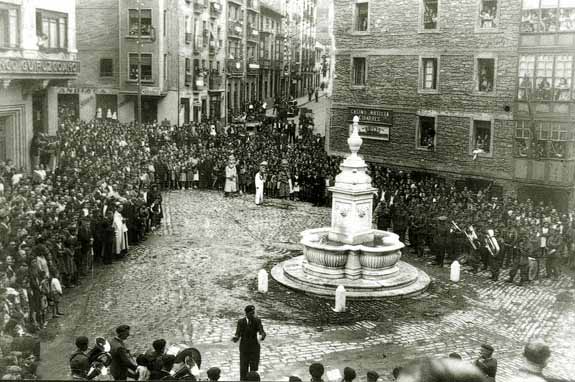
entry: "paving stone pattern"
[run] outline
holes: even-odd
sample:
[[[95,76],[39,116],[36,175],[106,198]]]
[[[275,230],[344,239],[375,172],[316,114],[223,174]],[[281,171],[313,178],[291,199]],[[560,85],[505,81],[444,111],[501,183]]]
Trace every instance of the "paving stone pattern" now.
[[[42,361],[39,373],[42,378],[59,379],[68,377],[67,361],[76,336],[113,336],[113,329],[120,324],[131,324],[133,334],[126,343],[133,353],[146,351],[154,339],[164,338],[173,343],[191,343],[203,353],[202,371],[216,365],[222,369],[222,380],[234,380],[239,378],[239,353],[237,345],[231,342],[236,320],[241,317],[245,304],[254,303],[269,335],[262,345],[261,373],[264,380],[284,380],[290,375],[297,375],[306,381],[310,362],[321,361],[329,368],[355,367],[362,382],[368,369],[376,370],[387,380],[391,380],[391,369],[411,359],[424,356],[444,356],[456,350],[466,361],[478,357],[480,344],[487,342],[494,346],[499,364],[498,381],[505,382],[521,364],[522,347],[528,338],[535,336],[544,338],[552,344],[553,355],[547,370],[551,376],[566,378],[575,375],[575,308],[573,302],[573,280],[565,275],[557,281],[546,280],[539,284],[521,287],[501,281],[493,283],[485,272],[474,275],[464,271],[460,284],[449,283],[449,268],[430,267],[427,259],[417,259],[404,250],[404,259],[426,271],[433,278],[430,288],[420,296],[404,299],[348,302],[348,312],[339,314],[332,311],[333,301],[290,291],[271,280],[268,295],[257,293],[257,271],[263,268],[269,271],[277,262],[299,254],[299,232],[305,229],[329,225],[330,209],[313,207],[306,203],[271,200],[264,206],[255,206],[251,194],[229,199],[214,191],[174,191],[165,195],[165,220],[163,226],[142,245],[131,248],[128,256],[112,265],[95,267],[93,279],[87,278],[79,288],[66,290],[63,304],[66,316],[51,322],[44,339]]]

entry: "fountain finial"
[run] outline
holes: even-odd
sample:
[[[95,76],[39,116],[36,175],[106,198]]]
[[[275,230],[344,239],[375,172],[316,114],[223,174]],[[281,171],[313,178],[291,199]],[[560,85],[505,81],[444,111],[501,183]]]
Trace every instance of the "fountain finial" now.
[[[359,118],[356,114],[353,118],[352,132],[350,136],[347,141],[349,147],[352,155],[352,157],[357,157],[357,154],[361,146],[363,141],[359,134]]]

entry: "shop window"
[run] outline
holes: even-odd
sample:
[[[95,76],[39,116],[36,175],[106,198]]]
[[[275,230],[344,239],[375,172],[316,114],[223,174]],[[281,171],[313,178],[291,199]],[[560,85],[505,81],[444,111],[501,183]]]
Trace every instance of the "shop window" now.
[[[438,0],[423,0],[423,30],[433,30],[437,29],[438,13]]]
[[[101,94],[96,94],[96,110],[101,109],[103,118],[112,118],[115,113],[117,117],[117,95]]]
[[[572,98],[572,88],[573,56],[565,56],[541,55],[539,56],[530,55],[526,56],[521,56],[519,60],[519,75],[518,100],[527,100],[531,97],[537,100],[546,101],[570,101]]]
[[[16,8],[0,8],[0,48],[13,48],[18,47],[19,40],[18,35],[19,30],[18,9]]]
[[[493,29],[498,27],[498,21],[497,17],[498,13],[498,0],[481,0],[480,6],[479,21],[479,25],[480,29]]]
[[[141,54],[141,81],[152,81],[152,54]],[[129,80],[138,80],[138,54],[129,53]]]
[[[138,9],[129,9],[129,36],[138,36],[138,29],[142,37],[151,37],[152,33],[152,13],[151,9],[141,9],[139,12]],[[140,25],[139,20],[142,20]]]
[[[431,151],[435,150],[436,124],[436,118],[428,116],[418,116],[418,130],[417,149],[426,149]]]
[[[368,2],[363,2],[355,4],[355,31],[367,31],[368,29],[369,10],[369,6]]]
[[[421,90],[437,90],[438,66],[438,58],[421,58]]]
[[[37,10],[36,15],[36,32],[38,39],[38,45],[40,49],[67,49],[67,28],[68,18],[67,14],[52,12],[41,10]]]
[[[352,84],[355,86],[366,86],[366,57],[354,57],[352,63]]]
[[[475,154],[491,154],[492,150],[491,144],[492,130],[492,121],[477,120],[473,120],[472,131],[472,152]]]
[[[494,91],[495,79],[495,59],[487,58],[478,58],[477,61],[477,91],[482,92],[488,93]]]
[[[100,60],[100,77],[113,77],[113,59],[112,59],[105,58]]]
[[[575,32],[575,1],[571,0],[523,0],[522,15],[522,22],[521,26],[522,32],[529,33],[539,33],[568,32]]]

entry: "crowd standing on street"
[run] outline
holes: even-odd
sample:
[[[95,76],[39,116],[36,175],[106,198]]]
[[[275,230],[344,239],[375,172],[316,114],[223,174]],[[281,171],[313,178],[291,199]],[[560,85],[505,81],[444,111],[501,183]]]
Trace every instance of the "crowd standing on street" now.
[[[298,125],[283,118],[263,118],[256,123],[255,131],[249,131],[245,124],[233,124],[225,129],[215,120],[177,127],[168,122],[150,123],[140,127],[133,123],[125,124],[109,118],[102,118],[87,122],[67,117],[63,110],[55,142],[40,134],[34,139],[33,172],[15,167],[10,160],[0,163],[0,287],[2,336],[0,372],[12,376],[33,377],[40,355],[38,334],[49,321],[63,315],[58,303],[65,290],[89,281],[95,263],[105,266],[126,256],[131,245],[143,241],[149,233],[160,227],[163,216],[162,193],[185,189],[218,189],[230,197],[239,193],[256,193],[256,203],[262,205],[265,197],[305,201],[321,207],[330,204],[327,188],[333,185],[341,158],[326,155],[324,137],[313,133],[313,121],[302,115]],[[511,267],[510,282],[519,272],[521,282],[529,281],[530,261],[537,264],[537,276],[544,271],[546,277],[559,277],[560,269],[574,266],[575,225],[571,214],[546,205],[493,196],[489,189],[475,192],[450,186],[438,178],[395,171],[372,163],[370,173],[379,191],[373,221],[378,228],[393,230],[421,256],[429,246],[438,265],[442,265],[445,257],[455,260],[463,253],[469,252],[469,262],[475,271],[482,265],[491,269],[493,278],[497,279],[501,266]],[[490,250],[488,237],[496,237],[499,248],[494,256]],[[102,355],[98,362],[105,364],[108,360]],[[82,339],[77,348],[86,347]]]

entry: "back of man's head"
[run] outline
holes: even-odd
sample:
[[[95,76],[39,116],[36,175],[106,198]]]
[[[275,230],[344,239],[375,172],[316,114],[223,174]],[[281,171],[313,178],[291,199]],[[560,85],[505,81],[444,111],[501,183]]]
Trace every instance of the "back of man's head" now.
[[[541,367],[545,367],[550,356],[550,351],[549,347],[541,340],[532,340],[525,345],[524,352],[523,354],[527,361],[531,362]]]
[[[154,341],[153,342],[153,347],[156,352],[161,354],[162,353],[164,352],[166,345],[166,341],[163,339],[158,339]]]
[[[354,369],[349,367],[345,367],[343,372],[344,380],[344,381],[349,382],[356,378],[356,373]]]

